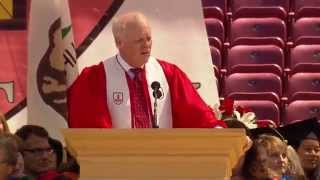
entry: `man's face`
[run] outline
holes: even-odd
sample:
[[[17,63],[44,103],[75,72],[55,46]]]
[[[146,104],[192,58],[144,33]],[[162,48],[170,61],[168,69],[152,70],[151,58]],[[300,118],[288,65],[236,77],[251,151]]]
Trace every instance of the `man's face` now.
[[[144,65],[147,61],[150,55],[151,51],[152,42],[151,31],[149,25],[145,24],[140,24],[133,26],[135,27],[129,28],[129,26],[127,30],[124,34],[123,37],[119,39],[118,45],[119,51],[121,55],[127,62],[129,64],[134,67],[140,67]]]
[[[48,142],[48,138],[40,137],[35,135],[31,135],[25,142],[25,147],[23,152],[25,164],[25,171],[27,174],[38,175],[43,172],[45,172],[52,169],[53,153],[53,151]]]
[[[8,176],[12,173],[14,166],[10,165],[5,161],[6,155],[4,151],[4,149],[0,148],[0,179],[7,179]]]
[[[313,170],[320,162],[320,145],[318,140],[312,139],[304,139],[301,144],[297,150],[297,152],[300,158],[302,165],[305,170]]]

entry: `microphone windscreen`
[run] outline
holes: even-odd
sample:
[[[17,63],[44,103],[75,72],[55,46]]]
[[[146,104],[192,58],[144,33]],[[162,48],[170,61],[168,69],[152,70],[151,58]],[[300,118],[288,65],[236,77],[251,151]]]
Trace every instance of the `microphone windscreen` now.
[[[160,83],[158,81],[154,81],[153,83],[152,81],[151,87],[153,90],[161,88],[160,87]]]

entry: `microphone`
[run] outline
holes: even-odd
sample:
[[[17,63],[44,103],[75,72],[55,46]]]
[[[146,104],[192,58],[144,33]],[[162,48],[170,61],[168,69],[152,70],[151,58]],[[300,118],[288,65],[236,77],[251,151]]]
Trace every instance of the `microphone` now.
[[[159,89],[161,88],[160,83],[158,81],[154,81],[153,83],[152,81],[151,88],[153,89],[154,105],[153,120],[152,122],[153,128],[159,128],[159,123],[157,117],[157,100],[162,97],[162,93]]]
[[[153,83],[152,81],[151,87],[153,90],[153,97],[158,99],[162,97],[162,92],[158,89],[162,88],[160,87],[160,83],[158,81],[154,81]]]

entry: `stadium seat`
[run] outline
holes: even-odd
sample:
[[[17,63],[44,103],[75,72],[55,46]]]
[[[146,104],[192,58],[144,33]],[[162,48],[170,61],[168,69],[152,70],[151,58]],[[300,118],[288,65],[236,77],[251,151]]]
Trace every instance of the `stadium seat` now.
[[[320,17],[311,17],[307,18],[301,18],[294,22],[292,31],[293,31],[292,37],[295,44],[298,44],[298,42],[303,40],[305,38],[310,38],[314,37],[315,38],[320,37]]]
[[[282,82],[280,77],[275,74],[271,73],[235,73],[230,75],[225,78],[225,82],[224,93],[225,97],[229,97],[231,95],[235,93],[241,93],[245,94],[252,93],[263,93],[277,96],[279,100],[282,96]]]
[[[273,120],[265,119],[260,119],[256,121],[257,125],[258,128],[271,127],[276,127],[280,126],[276,124]]]
[[[217,47],[210,46],[210,51],[213,65],[215,65],[215,66],[218,70],[221,69],[222,62],[221,58],[221,54],[219,50],[220,49],[215,48]]]
[[[313,96],[315,97],[320,95],[320,72],[316,73],[296,73],[291,76],[288,77],[288,86],[286,95],[287,95],[289,102],[291,102],[295,100],[300,100],[309,99]]]
[[[202,4],[204,16],[206,18],[216,18],[224,22],[226,11],[227,13],[227,0],[202,0]]]
[[[222,49],[223,45],[221,41],[218,37],[208,37],[209,45],[217,48],[220,50]]]
[[[219,20],[215,18],[206,18],[205,21],[205,23],[207,31],[208,37],[218,37],[221,42],[224,42],[225,36],[224,26],[222,22]]]
[[[289,124],[293,122],[298,120],[302,120],[314,117],[317,117],[317,119],[320,119],[320,100],[298,100],[290,103],[286,109],[286,117],[284,121],[282,122],[285,124]]]
[[[202,6],[205,7],[217,7],[221,9],[224,13],[227,12],[227,0],[202,0]]]
[[[225,16],[223,10],[222,10],[218,7],[203,7],[203,10],[204,18],[215,18],[221,20],[223,23],[225,19]]]
[[[284,41],[280,38],[279,37],[275,38],[257,38],[244,37],[237,39],[237,41],[233,42],[233,46],[242,45],[249,45],[253,46],[264,45],[275,45],[283,49],[286,48],[286,45]]]
[[[297,19],[301,17],[311,17],[320,16],[320,1],[318,0],[293,0],[292,5],[292,9],[295,15],[296,20]]]
[[[262,39],[265,43],[268,39],[271,43],[279,38],[283,40],[281,41],[286,41],[287,37],[286,29],[286,25],[284,21],[278,18],[239,18],[231,22],[231,25],[229,37],[231,45],[233,45],[237,43],[237,41],[241,41],[241,39],[249,39],[253,40],[258,41]]]
[[[267,72],[274,73],[280,76],[282,75],[282,70],[284,66],[284,54],[283,50],[279,47],[275,45],[258,45],[254,46],[250,45],[238,45],[233,47],[228,50],[227,59],[227,70],[228,74],[239,72]]]
[[[280,125],[280,112],[279,108],[277,104],[271,101],[261,100],[235,100],[235,105],[239,105],[242,107],[246,107],[252,109],[252,110],[255,114],[258,121],[261,120],[272,120],[277,126]]]
[[[291,49],[290,54],[289,62],[289,66],[291,73],[292,74],[293,74],[297,72],[320,72],[320,44],[300,44]]]
[[[244,17],[277,17],[283,19],[285,19],[289,11],[289,0],[230,0],[230,11],[232,12],[232,16],[235,20],[235,18]]]

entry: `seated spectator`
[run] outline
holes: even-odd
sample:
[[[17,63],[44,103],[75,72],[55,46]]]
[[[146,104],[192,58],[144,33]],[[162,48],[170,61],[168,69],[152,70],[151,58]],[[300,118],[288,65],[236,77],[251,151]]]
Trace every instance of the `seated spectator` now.
[[[75,180],[79,179],[80,169],[79,165],[75,159],[67,152],[67,162],[62,164],[60,167],[59,172],[65,176],[69,177],[71,180]]]
[[[9,178],[11,180],[20,179],[26,177],[24,173],[24,161],[21,152],[22,144],[21,139],[17,136],[12,134],[6,133],[4,134],[2,134],[3,139],[5,139],[16,149],[18,153],[17,154],[17,161],[12,173]]]
[[[54,169],[59,169],[60,166],[63,160],[63,147],[61,142],[55,139],[51,138],[49,138],[49,143],[54,152],[53,155],[54,156],[53,161],[53,165]]]
[[[293,147],[289,145],[287,147],[287,154],[289,162],[288,172],[287,174],[292,177],[295,177],[292,179],[297,180],[307,180],[306,175],[305,177],[304,171],[301,164],[300,159],[297,153]]]
[[[313,179],[313,175],[315,172],[315,171],[320,164],[320,148],[319,137],[316,137],[316,135],[312,133],[309,134],[309,135],[304,138],[301,142],[299,146],[297,146],[297,151],[301,161],[302,165],[307,176],[311,179]]]
[[[246,154],[242,170],[242,176],[246,179],[258,179],[256,180],[265,179],[269,179],[271,180],[275,178],[280,178],[286,175],[288,168],[287,145],[279,138],[275,136],[269,135],[260,135],[257,139],[253,140],[253,144]]]
[[[13,173],[15,166],[17,162],[18,152],[16,147],[14,147],[14,146],[3,134],[1,135],[0,136],[0,180],[7,180],[12,173]]]
[[[26,125],[17,130],[16,135],[22,139],[22,144],[23,148],[22,153],[24,160],[25,164],[25,168],[24,170],[25,174],[35,179],[37,179],[40,175],[49,171],[54,171],[57,169],[53,166],[54,162],[54,158],[53,154],[54,150],[52,148],[49,143],[49,135],[47,131],[43,128],[39,126],[33,125]]]
[[[320,170],[319,169],[320,159],[320,142],[319,144],[320,136],[320,126],[316,118],[312,118],[314,119],[309,119],[301,121],[296,122],[280,128],[280,130],[284,136],[288,139],[288,143],[293,146],[293,147],[297,152],[300,158],[301,163],[305,173],[308,179],[320,179],[319,175],[315,175],[320,173],[316,171]]]

